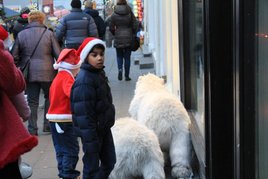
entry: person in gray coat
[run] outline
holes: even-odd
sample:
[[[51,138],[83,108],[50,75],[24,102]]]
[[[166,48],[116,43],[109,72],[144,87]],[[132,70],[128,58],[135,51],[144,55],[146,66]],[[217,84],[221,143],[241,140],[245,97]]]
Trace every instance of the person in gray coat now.
[[[81,1],[79,0],[72,0],[71,2],[71,6],[72,8],[69,14],[60,19],[59,23],[56,28],[55,31],[55,35],[58,41],[63,48],[71,48],[78,49],[78,48],[86,37],[98,37],[98,32],[97,27],[93,18],[89,15],[83,12],[81,8]]]
[[[130,82],[131,78],[129,77],[130,69],[131,45],[132,39],[133,34],[137,33],[138,25],[135,17],[131,9],[128,5],[126,0],[117,0],[117,3],[114,9],[114,12],[111,17],[110,26],[109,24],[111,33],[114,35],[114,46],[116,49],[117,60],[118,70],[118,80],[122,81],[123,64],[124,66],[125,74],[125,80]]]
[[[28,121],[28,131],[33,135],[38,135],[37,130],[38,132],[37,122],[40,90],[42,89],[44,92],[45,104],[44,115],[44,119],[43,132],[50,132],[49,123],[45,116],[49,107],[49,89],[52,82],[57,72],[53,67],[54,61],[58,58],[60,51],[60,47],[52,31],[48,30],[44,24],[45,18],[45,14],[39,11],[33,11],[29,13],[28,19],[29,23],[27,27],[23,31],[19,32],[12,50],[12,54],[14,58],[15,64],[20,67],[24,67],[27,61],[31,55],[29,70],[28,76],[26,80],[26,93],[28,96],[28,101],[31,111],[31,115]]]

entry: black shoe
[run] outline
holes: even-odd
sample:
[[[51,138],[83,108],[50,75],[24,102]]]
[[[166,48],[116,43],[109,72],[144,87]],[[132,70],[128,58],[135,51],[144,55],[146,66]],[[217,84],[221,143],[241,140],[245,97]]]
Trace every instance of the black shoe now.
[[[125,76],[125,81],[130,81],[131,79],[132,78],[126,77]]]
[[[118,80],[120,80],[121,82],[122,78],[122,71],[119,71],[118,76]]]
[[[36,132],[30,132],[29,131],[30,135],[34,136],[38,136],[38,133]]]

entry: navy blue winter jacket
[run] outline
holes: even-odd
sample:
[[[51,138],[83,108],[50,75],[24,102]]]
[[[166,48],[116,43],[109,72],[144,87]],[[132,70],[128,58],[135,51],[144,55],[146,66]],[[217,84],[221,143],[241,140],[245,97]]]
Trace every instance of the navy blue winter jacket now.
[[[78,49],[78,48],[86,37],[98,37],[98,33],[96,25],[94,19],[89,15],[83,12],[82,11],[82,10],[77,8],[73,8],[69,14],[60,19],[59,23],[56,28],[55,33],[55,35],[60,44],[63,44],[64,47],[69,48],[73,48]]]
[[[83,63],[79,72],[76,79],[71,91],[71,106],[73,122],[76,133],[89,145],[85,147],[93,152],[97,152],[98,142],[98,136],[103,134],[113,126],[115,121],[115,109],[113,104],[111,92],[106,79],[104,69],[97,69],[93,67],[87,63]]]

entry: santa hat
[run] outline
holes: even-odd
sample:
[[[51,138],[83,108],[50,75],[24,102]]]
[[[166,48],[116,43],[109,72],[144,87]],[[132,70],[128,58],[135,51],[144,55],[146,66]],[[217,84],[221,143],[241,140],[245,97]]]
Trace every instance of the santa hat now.
[[[81,66],[81,62],[79,57],[76,53],[76,50],[72,49],[63,49],[60,54],[56,63],[54,64],[53,65],[54,69],[62,68],[67,69],[76,69],[80,67]]]
[[[89,38],[84,39],[83,43],[82,43],[77,51],[77,55],[80,56],[80,61],[83,63],[86,58],[87,58],[88,54],[92,49],[95,45],[99,44],[104,46],[105,49],[105,42],[97,38],[91,37],[87,37]]]
[[[8,32],[6,31],[2,25],[0,25],[0,39],[4,41],[8,36]]]

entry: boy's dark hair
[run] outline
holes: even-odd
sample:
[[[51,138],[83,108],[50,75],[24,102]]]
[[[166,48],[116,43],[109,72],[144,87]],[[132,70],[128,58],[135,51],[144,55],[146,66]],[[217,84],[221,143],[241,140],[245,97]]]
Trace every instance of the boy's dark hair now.
[[[95,48],[98,49],[103,49],[101,50],[105,51],[105,47],[101,44],[96,44],[95,47],[94,45],[92,49],[91,49],[89,53],[91,53]]]

